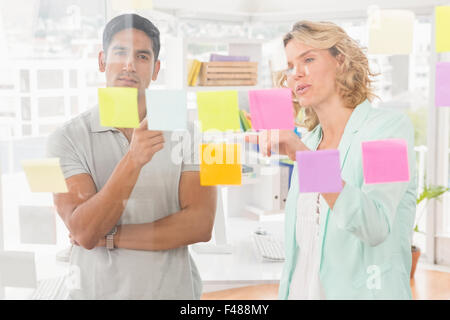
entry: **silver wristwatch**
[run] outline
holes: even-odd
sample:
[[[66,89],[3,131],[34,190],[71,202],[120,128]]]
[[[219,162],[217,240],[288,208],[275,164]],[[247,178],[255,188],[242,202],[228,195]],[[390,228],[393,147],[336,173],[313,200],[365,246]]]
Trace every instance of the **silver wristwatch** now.
[[[116,234],[117,230],[117,226],[115,226],[106,236],[106,248],[110,250],[114,249],[114,235]]]

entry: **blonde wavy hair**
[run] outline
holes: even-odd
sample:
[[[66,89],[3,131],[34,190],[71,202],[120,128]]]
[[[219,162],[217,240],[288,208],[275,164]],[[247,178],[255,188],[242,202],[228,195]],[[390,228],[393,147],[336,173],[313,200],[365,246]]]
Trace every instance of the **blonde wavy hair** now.
[[[343,29],[335,24],[330,22],[322,22],[300,21],[295,23],[291,31],[284,36],[283,40],[285,46],[293,39],[297,40],[311,47],[319,49],[327,49],[334,58],[339,58],[342,62],[336,75],[336,83],[340,94],[348,108],[354,108],[367,99],[371,101],[377,96],[373,93],[372,82],[371,78],[377,75],[370,71],[368,60],[362,49],[356,41],[349,37]],[[315,112],[310,108],[305,108],[299,104],[294,94],[293,102],[296,115],[296,121],[299,126],[305,127],[310,131],[318,125],[319,121]],[[276,84],[278,87],[287,87],[287,79],[283,72],[278,72],[274,75]]]

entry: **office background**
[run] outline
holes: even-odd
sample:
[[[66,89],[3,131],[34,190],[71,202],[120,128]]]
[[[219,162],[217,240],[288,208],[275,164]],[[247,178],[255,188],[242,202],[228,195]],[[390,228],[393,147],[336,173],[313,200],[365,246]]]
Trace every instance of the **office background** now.
[[[265,50],[265,44],[289,31],[293,23],[301,19],[328,20],[340,25],[363,46],[368,46],[368,13],[371,5],[376,5],[381,9],[405,9],[415,13],[413,51],[407,55],[368,55],[372,70],[380,73],[375,84],[377,96],[375,106],[401,109],[409,115],[415,127],[415,145],[418,175],[418,194],[427,184],[450,186],[450,108],[436,108],[434,104],[434,90],[435,62],[450,61],[450,53],[436,53],[434,49],[434,7],[438,5],[450,5],[447,1],[365,1],[349,0],[338,2],[327,0],[315,1],[199,1],[153,0],[153,10],[143,9],[135,11],[153,21],[161,31],[161,54],[162,70],[152,88],[169,89],[186,89],[190,120],[196,117],[195,93],[200,90],[234,89],[244,93],[250,89],[272,87],[272,76]],[[44,157],[46,138],[54,129],[97,103],[97,88],[105,86],[104,74],[98,72],[97,55],[101,47],[101,35],[106,22],[119,13],[132,11],[124,7],[125,1],[89,0],[0,0],[0,163],[1,173],[0,206],[0,250],[31,252],[37,257],[50,257],[70,246],[66,228],[53,210],[51,194],[30,193],[20,161]],[[229,224],[240,227],[251,221],[256,222],[248,227],[249,232],[262,224],[269,229],[282,224],[283,191],[286,186],[285,170],[275,170],[274,175],[249,175],[244,186],[227,188],[223,193],[224,217],[221,239],[238,251]],[[251,60],[258,62],[258,82],[253,86],[213,87],[187,86],[188,60],[208,61],[211,53],[250,56]],[[421,248],[420,262],[450,268],[450,194],[446,193],[440,201],[425,202],[418,206],[418,228],[424,233],[414,232],[414,242]],[[265,265],[257,275],[262,281],[275,282],[279,271],[275,265]],[[242,278],[230,275],[230,287],[259,280]],[[278,194],[281,203],[259,203],[266,193],[269,199]],[[50,276],[43,271],[49,260],[43,259],[43,266],[36,264],[36,272],[43,277]],[[214,282],[215,274],[208,274],[211,285],[223,285],[227,278]],[[268,214],[263,217],[250,208],[257,207]],[[195,255],[201,261],[206,259],[204,253]],[[271,170],[272,165],[267,165],[263,170]],[[265,278],[264,267],[270,275]],[[267,189],[267,181],[272,187]]]

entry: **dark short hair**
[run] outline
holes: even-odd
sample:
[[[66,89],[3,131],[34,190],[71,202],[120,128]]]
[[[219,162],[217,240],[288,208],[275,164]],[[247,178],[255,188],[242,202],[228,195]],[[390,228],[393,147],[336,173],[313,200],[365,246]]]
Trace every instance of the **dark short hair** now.
[[[145,32],[147,36],[151,39],[154,56],[154,60],[156,61],[158,57],[160,49],[160,33],[158,29],[152,22],[145,18],[139,15],[135,14],[123,14],[116,17],[109,21],[105,27],[103,34],[103,49],[106,54],[109,47],[111,41],[114,35],[119,32],[125,29],[133,28]]]

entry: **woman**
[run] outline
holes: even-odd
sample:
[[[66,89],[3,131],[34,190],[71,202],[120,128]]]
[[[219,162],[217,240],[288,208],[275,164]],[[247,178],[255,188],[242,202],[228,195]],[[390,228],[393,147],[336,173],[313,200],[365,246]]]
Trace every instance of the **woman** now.
[[[303,113],[303,123],[310,132],[301,140],[293,131],[279,130],[276,142],[269,132],[263,132],[258,137],[262,153],[269,155],[274,148],[294,160],[296,151],[338,149],[340,153],[341,165],[342,190],[338,193],[299,193],[297,169],[295,165],[286,206],[285,231],[286,259],[279,291],[279,298],[287,299],[411,299],[409,277],[411,265],[411,238],[415,213],[416,186],[415,181],[415,158],[413,150],[413,128],[407,116],[399,112],[373,108],[370,102],[373,98],[368,60],[356,42],[349,37],[343,29],[332,23],[300,21],[284,38],[284,42],[289,69],[285,71],[281,82],[293,90],[296,105]],[[365,185],[363,179],[361,141],[401,138],[407,141],[410,176],[410,182],[375,184]]]

